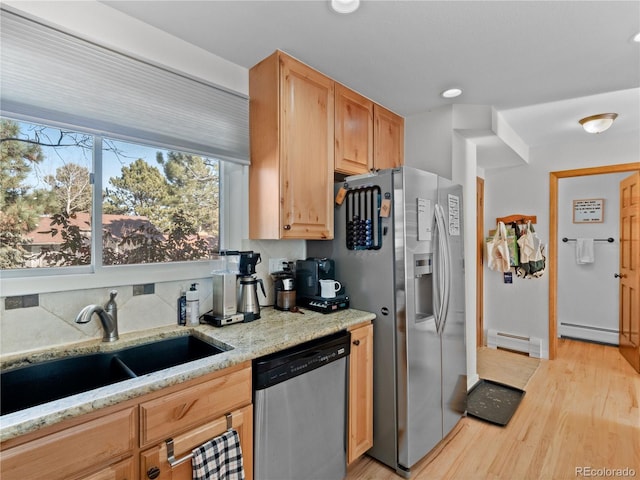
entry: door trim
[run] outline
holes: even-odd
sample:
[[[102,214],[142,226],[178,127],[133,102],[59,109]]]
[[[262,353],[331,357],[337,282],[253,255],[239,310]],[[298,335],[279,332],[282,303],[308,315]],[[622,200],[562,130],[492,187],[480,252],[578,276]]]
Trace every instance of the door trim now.
[[[640,162],[630,163],[580,169],[550,172],[549,176],[550,182],[550,187],[549,192],[550,196],[549,217],[549,249],[547,263],[548,261],[549,287],[549,298],[548,302],[549,306],[549,340],[549,360],[555,359],[557,352],[557,258],[558,214],[558,179],[565,178],[614,173],[630,172],[640,170]]]
[[[476,210],[477,215],[476,232],[476,346],[479,348],[484,346],[484,325],[483,312],[484,288],[483,284],[484,276],[483,264],[484,246],[484,179],[480,177],[476,177]]]

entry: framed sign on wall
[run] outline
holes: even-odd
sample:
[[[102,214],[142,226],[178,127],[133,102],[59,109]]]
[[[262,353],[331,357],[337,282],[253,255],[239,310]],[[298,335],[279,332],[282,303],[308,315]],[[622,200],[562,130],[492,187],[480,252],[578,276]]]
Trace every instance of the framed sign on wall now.
[[[583,199],[573,200],[573,223],[602,223],[604,220],[604,198],[599,198],[597,199]]]

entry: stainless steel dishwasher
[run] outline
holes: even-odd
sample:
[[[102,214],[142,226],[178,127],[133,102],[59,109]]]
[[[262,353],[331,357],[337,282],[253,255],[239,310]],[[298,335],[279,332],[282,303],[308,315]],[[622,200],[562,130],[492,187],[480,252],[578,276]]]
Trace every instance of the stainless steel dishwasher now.
[[[350,332],[341,332],[315,340],[254,360],[253,365],[254,409],[254,480],[342,480],[346,475],[347,357],[350,352]]]

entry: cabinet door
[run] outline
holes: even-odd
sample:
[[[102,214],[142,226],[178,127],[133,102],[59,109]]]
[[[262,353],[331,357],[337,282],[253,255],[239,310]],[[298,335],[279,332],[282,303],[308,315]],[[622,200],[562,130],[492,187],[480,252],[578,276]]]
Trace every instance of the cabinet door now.
[[[81,480],[131,480],[135,479],[134,466],[133,458],[131,458],[105,468],[93,474],[81,478]]]
[[[351,331],[351,352],[349,358],[349,376],[348,437],[347,463],[351,463],[373,446],[373,324],[368,324]]]
[[[393,168],[398,167],[404,164],[404,118],[376,104],[374,107],[374,168],[379,169]]]
[[[339,84],[335,84],[335,172],[349,175],[366,173],[373,168],[373,102],[365,97]]]
[[[280,184],[281,206],[281,237],[303,239],[333,239],[333,179],[334,157],[334,82],[329,78],[288,56],[281,54],[280,61],[281,89],[280,93],[281,105],[280,132],[281,160]]]
[[[165,480],[183,480],[192,479],[192,468],[191,457],[187,458],[192,450],[215,437],[220,435],[226,431],[227,427],[226,416],[173,438],[174,450],[174,456],[176,460],[185,459],[185,461],[173,466],[169,463],[167,453],[167,443],[163,442],[141,453],[140,462],[140,480],[150,479]],[[232,420],[232,426],[239,434],[246,480],[252,480],[253,476],[253,409],[251,404],[243,408],[231,412]]]

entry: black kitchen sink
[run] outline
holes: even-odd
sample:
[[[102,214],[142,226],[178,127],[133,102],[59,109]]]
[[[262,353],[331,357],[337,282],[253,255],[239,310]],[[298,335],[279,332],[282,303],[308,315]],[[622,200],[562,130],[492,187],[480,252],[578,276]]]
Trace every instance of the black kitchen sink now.
[[[193,336],[182,336],[124,349],[116,353],[117,357],[138,376],[164,369],[224,352],[223,349],[203,341]]]
[[[97,388],[224,352],[224,349],[203,341],[193,336],[181,336],[111,352],[96,353],[60,359],[34,364],[0,373],[0,416]]]

